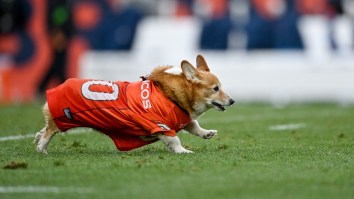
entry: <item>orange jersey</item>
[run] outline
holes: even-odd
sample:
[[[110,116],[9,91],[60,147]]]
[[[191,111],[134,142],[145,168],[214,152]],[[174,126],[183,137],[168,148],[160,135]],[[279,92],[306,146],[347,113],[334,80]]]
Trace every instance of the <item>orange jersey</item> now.
[[[170,136],[176,136],[176,133],[187,125],[191,120],[188,114],[165,96],[162,93],[153,83],[148,80],[135,82],[125,82],[117,81],[113,82],[109,81],[82,79],[69,79],[57,87],[47,91],[47,101],[52,117],[58,128],[62,131],[77,127],[90,127],[102,132],[110,137],[114,142],[117,148],[122,151],[131,150],[154,142],[158,140],[156,133],[158,132]]]

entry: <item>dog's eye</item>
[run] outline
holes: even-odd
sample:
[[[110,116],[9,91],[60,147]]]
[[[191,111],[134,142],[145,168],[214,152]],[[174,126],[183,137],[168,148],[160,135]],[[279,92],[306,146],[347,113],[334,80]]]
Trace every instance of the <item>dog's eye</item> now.
[[[219,87],[217,86],[216,86],[212,89],[216,92],[219,91]]]

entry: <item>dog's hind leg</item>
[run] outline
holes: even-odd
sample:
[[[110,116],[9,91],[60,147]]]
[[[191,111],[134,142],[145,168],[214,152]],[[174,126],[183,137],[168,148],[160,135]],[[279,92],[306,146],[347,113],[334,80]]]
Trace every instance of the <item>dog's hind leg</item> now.
[[[47,149],[48,145],[53,137],[58,131],[56,127],[53,127],[53,126],[49,124],[50,125],[46,125],[41,131],[36,134],[35,138],[35,142],[37,145],[36,149],[37,149],[38,152],[47,154]],[[49,123],[51,123],[50,121]]]
[[[39,141],[43,133],[46,131],[47,125],[41,130],[42,131],[37,132],[33,141],[34,144],[38,144]]]
[[[180,139],[176,136],[169,136],[161,134],[158,134],[158,137],[172,152],[177,153],[193,153],[193,151],[188,150],[184,148],[181,144]]]
[[[50,114],[47,103],[46,103],[43,108],[43,112],[46,122],[46,126],[40,131],[35,135],[34,143],[37,144],[37,148],[36,146],[38,152],[47,154],[47,147],[54,135],[59,131],[54,122]]]

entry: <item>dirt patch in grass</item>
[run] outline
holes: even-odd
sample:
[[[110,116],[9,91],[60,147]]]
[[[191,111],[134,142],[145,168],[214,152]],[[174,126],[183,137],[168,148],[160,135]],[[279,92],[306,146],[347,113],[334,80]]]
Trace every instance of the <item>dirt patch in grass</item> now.
[[[11,162],[4,166],[3,169],[27,169],[28,165],[26,162],[22,161],[11,161]]]

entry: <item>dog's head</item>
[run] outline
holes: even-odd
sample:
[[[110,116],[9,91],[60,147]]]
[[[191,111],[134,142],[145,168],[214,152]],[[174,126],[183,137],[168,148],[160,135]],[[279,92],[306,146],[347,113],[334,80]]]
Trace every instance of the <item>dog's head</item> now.
[[[191,87],[192,92],[193,102],[192,106],[195,111],[197,115],[200,115],[210,108],[214,108],[219,111],[225,111],[225,106],[231,106],[235,101],[228,94],[223,91],[221,83],[215,75],[211,73],[209,68],[203,56],[197,55],[196,62],[197,66],[196,68],[191,64],[185,60],[181,62],[181,66],[182,72]]]

